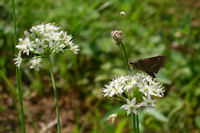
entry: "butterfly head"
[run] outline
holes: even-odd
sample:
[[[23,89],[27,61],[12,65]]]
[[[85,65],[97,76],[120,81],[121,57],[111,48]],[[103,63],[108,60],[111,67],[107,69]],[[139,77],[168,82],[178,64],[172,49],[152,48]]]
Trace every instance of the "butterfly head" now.
[[[138,62],[133,60],[129,60],[129,65],[130,67],[135,69],[139,67],[139,63]]]

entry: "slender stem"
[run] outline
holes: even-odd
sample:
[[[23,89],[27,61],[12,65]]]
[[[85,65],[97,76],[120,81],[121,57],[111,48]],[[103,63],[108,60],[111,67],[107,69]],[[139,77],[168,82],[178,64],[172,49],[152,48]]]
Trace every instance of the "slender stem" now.
[[[15,9],[15,4],[14,0],[12,0],[12,7],[13,11],[12,9],[13,13],[13,22],[14,36],[14,44],[16,47],[17,41],[17,37],[16,26],[16,22]],[[15,47],[15,51],[17,54],[17,50]]]
[[[133,129],[134,133],[139,133],[139,122],[138,115],[135,115],[134,112],[132,118],[133,116]],[[130,70],[130,67],[128,63],[128,59],[127,54],[125,48],[123,44],[123,42],[121,42],[120,45],[121,49],[122,48],[125,58],[128,72],[132,72]]]
[[[22,132],[23,133],[27,132],[25,130],[25,121],[24,114],[23,103],[22,98],[22,94],[21,90],[22,92],[21,84],[20,71],[17,67],[16,69],[17,81],[18,90],[18,94],[20,105],[21,120]]]
[[[38,90],[39,97],[40,96],[44,95],[43,94],[43,90],[44,92],[43,87],[40,81],[40,77],[39,72],[35,70],[36,81]]]
[[[140,114],[137,114],[136,117],[136,123],[137,127],[136,125],[137,129],[137,133],[139,133],[139,116],[138,115]]]
[[[22,91],[21,85],[20,70],[19,71],[18,67],[16,67],[16,76],[17,80],[18,94],[20,105],[21,122],[22,133],[23,133],[27,132],[25,130],[25,123],[24,112],[23,107],[22,94],[21,89]],[[12,0],[13,17],[13,23],[14,27],[13,25],[14,33],[14,43],[16,47],[17,41],[17,37],[16,26],[16,22],[15,9],[15,5],[14,0]],[[15,54],[17,54],[17,50],[15,46]]]
[[[130,69],[128,62],[128,59],[125,48],[122,41],[121,40],[120,47],[120,51],[122,48],[122,50],[124,54],[127,67],[128,72],[126,73],[131,72]],[[122,94],[126,99],[127,97],[127,96],[125,92],[123,92]]]
[[[133,129],[133,133],[137,133],[135,120],[135,115],[136,114],[132,113],[132,119]]]
[[[130,72],[130,68],[128,63],[128,59],[127,55],[123,42],[121,42],[120,45],[121,49],[122,48],[125,58],[128,72]]]
[[[60,124],[59,112],[58,108],[58,104],[57,95],[55,82],[53,73],[52,66],[50,58],[49,57],[49,61],[48,64],[49,62],[49,67],[51,76],[52,82],[54,93],[56,107],[56,111],[57,123],[57,132],[60,133],[61,133]]]
[[[123,16],[123,23],[122,21],[123,25],[122,24],[123,28],[123,32],[122,30],[123,36],[123,40],[125,43],[126,31],[126,27],[125,29],[126,21],[126,16]]]

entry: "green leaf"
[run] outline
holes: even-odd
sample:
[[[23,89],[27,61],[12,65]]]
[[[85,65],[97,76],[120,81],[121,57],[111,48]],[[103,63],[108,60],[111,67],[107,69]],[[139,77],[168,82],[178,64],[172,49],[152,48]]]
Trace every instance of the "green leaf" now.
[[[196,115],[195,122],[196,125],[199,129],[200,127],[200,115],[198,115],[197,117]]]
[[[128,118],[127,117],[117,125],[117,129],[116,129],[115,133],[122,133],[124,128],[125,128],[126,125],[128,121]]]
[[[153,109],[149,109],[149,111],[145,110],[145,112],[144,113],[153,117],[158,120],[162,122],[168,122],[167,116],[166,118],[162,113],[158,111]]]

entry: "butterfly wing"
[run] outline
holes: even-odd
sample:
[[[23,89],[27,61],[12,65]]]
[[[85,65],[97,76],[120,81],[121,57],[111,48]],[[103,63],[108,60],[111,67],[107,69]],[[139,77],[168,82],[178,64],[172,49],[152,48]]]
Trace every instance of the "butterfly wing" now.
[[[166,56],[164,55],[160,55],[158,56],[147,58],[142,59],[135,61],[129,61],[129,63],[132,67],[133,66],[134,69],[140,70],[145,72],[151,76],[155,78],[155,75],[153,74],[158,73],[159,69],[164,65],[166,60]]]

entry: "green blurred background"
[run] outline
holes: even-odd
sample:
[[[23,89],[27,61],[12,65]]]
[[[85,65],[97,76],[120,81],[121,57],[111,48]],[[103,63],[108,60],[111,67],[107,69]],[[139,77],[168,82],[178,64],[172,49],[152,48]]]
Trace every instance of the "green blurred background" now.
[[[28,30],[34,25],[40,24],[43,22],[54,22],[74,36],[74,43],[80,46],[80,51],[78,55],[74,55],[71,53],[63,53],[56,56],[54,64],[54,70],[59,99],[59,106],[61,118],[62,131],[66,133],[115,133],[128,132],[131,127],[130,118],[126,117],[126,112],[120,109],[121,103],[118,101],[105,98],[102,95],[102,88],[115,76],[126,73],[125,65],[121,57],[120,49],[113,43],[110,32],[116,29],[122,30],[125,24],[125,47],[127,51],[129,59],[136,59],[163,54],[167,55],[167,62],[157,75],[158,80],[162,82],[166,89],[165,96],[157,101],[157,109],[149,112],[141,110],[139,115],[140,119],[141,132],[150,133],[198,133],[200,130],[200,40],[200,1],[196,0],[109,0],[16,0],[16,7],[17,29],[18,37],[23,37],[24,30]],[[13,30],[11,0],[0,0],[0,107],[0,133],[20,133],[20,124],[19,109],[16,85],[15,70],[15,66],[13,63],[14,53]],[[35,133],[39,132],[56,118],[54,101],[50,75],[46,66],[39,72],[31,71],[24,64],[21,71],[26,122],[26,128],[28,133]],[[119,116],[113,124],[106,121],[108,115],[114,112],[118,112]],[[54,125],[46,132],[51,133],[56,132],[56,126]],[[127,13],[126,17],[119,16],[120,11],[124,11]]]

